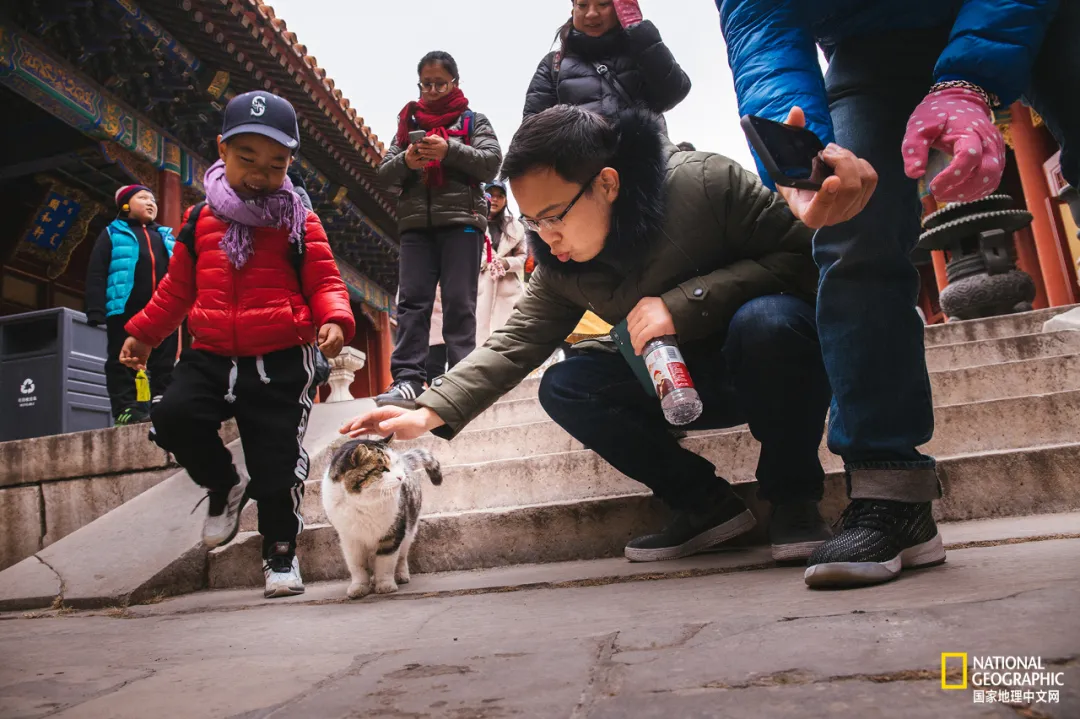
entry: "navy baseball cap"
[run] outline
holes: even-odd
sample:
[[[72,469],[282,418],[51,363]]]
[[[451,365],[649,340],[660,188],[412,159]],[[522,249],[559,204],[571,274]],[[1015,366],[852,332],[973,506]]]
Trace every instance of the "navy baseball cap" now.
[[[250,133],[263,135],[283,145],[291,150],[296,150],[299,146],[300,137],[295,110],[289,101],[269,92],[261,91],[254,91],[235,96],[225,108],[222,132],[222,141],[240,134]]]
[[[492,182],[485,185],[485,192],[489,192],[493,189],[498,189],[502,191],[504,195],[508,195],[507,188],[507,184],[503,181],[497,180]]]

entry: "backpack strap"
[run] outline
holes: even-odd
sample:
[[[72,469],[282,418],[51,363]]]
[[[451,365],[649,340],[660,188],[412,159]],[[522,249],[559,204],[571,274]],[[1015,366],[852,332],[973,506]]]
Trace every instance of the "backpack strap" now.
[[[291,253],[291,260],[302,289],[302,270],[305,259],[306,249],[306,215],[305,217],[305,227],[300,239],[297,243],[291,243],[292,248]]]
[[[605,64],[601,62],[594,62],[592,64],[603,82],[607,82],[627,107],[634,108],[638,105],[629,94],[618,79],[614,71]]]
[[[176,238],[176,243],[181,244],[186,247],[193,260],[196,258],[195,239],[195,235],[196,225],[203,208],[207,204],[204,200],[192,206],[187,220]]]
[[[188,250],[194,260],[197,256],[195,238],[196,225],[203,208],[207,205],[206,201],[201,201],[192,207],[188,218],[176,239],[176,243],[184,245]],[[305,217],[305,230],[298,242],[291,245],[290,259],[299,279],[305,258],[306,246],[305,238],[306,234],[306,215]]]
[[[552,59],[551,70],[551,81],[555,92],[556,102],[558,105],[559,101],[559,82],[561,73],[562,53],[561,51],[556,51]]]

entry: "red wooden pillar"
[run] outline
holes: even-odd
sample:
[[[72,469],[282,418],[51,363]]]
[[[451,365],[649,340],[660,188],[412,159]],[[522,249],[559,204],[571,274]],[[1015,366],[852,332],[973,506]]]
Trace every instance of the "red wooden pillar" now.
[[[1057,149],[1043,130],[1033,126],[1029,109],[1018,102],[1010,107],[1012,140],[1027,209],[1033,216],[1032,231],[1038,261],[1049,306],[1053,307],[1071,304],[1075,302],[1071,279],[1065,259],[1067,251],[1063,250],[1047,209],[1050,195],[1043,169],[1044,164]]]
[[[931,254],[935,277],[939,294],[948,284],[946,268],[947,262],[944,250],[932,250]]]
[[[1014,233],[1014,242],[1017,253],[1017,267],[1032,277],[1036,290],[1036,296],[1033,302],[1033,309],[1043,309],[1049,306],[1046,294],[1046,290],[1041,271],[1033,237],[1030,228],[1024,228]]]
[[[1062,263],[1066,274],[1070,292],[1074,303],[1080,300],[1080,286],[1077,279],[1077,269],[1072,259],[1072,255],[1067,236],[1067,231],[1061,216],[1062,205],[1052,198],[1047,198],[1045,205],[1045,210],[1047,214],[1055,243],[1059,249]]]
[[[389,387],[392,381],[391,370],[391,355],[393,351],[394,343],[390,317],[388,312],[379,312],[378,341],[378,362],[377,366],[378,374],[374,376],[378,378],[379,391]]]
[[[172,228],[174,233],[178,233],[182,223],[183,211],[184,211],[180,175],[168,169],[159,172],[158,178],[157,199],[159,206],[159,211],[157,220],[159,224]]]

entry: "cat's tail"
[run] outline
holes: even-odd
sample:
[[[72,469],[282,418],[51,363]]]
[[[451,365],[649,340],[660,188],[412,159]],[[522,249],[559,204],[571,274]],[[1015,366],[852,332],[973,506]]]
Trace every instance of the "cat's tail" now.
[[[424,469],[433,485],[441,485],[443,478],[439,461],[428,451],[424,449],[415,449],[405,453],[405,458],[411,464],[410,469]]]

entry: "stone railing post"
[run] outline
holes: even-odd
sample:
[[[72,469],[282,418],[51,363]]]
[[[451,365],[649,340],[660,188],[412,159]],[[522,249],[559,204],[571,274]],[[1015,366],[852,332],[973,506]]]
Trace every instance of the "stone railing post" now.
[[[364,367],[366,362],[366,353],[346,346],[336,358],[329,360],[331,369],[329,380],[331,392],[326,401],[328,403],[347,401],[354,399],[350,392],[350,386],[355,379],[355,373]]]

